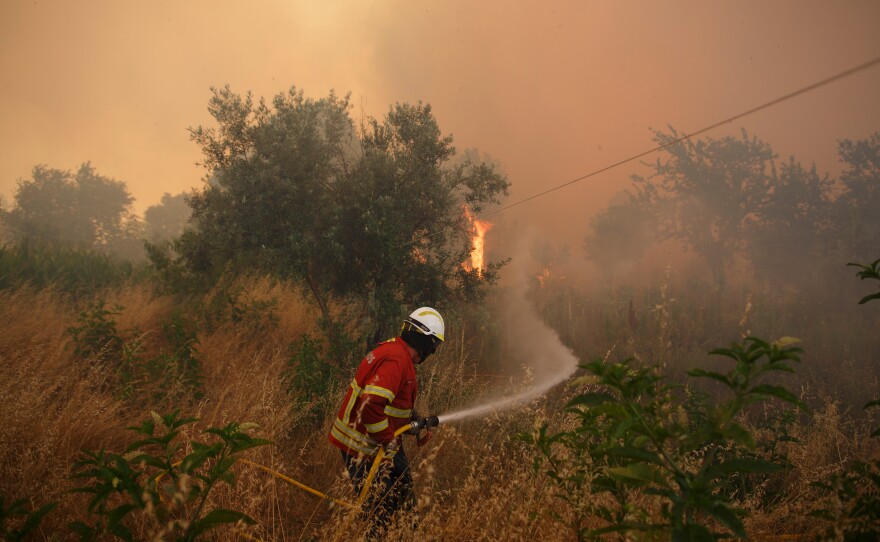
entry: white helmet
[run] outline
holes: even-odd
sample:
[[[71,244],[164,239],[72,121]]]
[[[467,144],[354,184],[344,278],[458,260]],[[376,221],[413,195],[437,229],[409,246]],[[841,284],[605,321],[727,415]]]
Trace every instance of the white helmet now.
[[[414,329],[424,335],[436,337],[439,341],[444,342],[445,325],[442,317],[438,311],[430,307],[421,307],[411,313],[405,322],[412,324]]]

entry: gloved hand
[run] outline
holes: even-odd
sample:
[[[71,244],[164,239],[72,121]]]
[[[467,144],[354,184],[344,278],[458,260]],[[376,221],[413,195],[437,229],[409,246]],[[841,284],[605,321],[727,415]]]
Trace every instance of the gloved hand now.
[[[430,427],[435,427],[440,423],[436,415],[423,418],[415,418],[410,421],[412,427],[405,432],[405,434],[418,435],[421,431]]]
[[[418,436],[421,430],[425,428],[425,422],[424,418],[420,419],[412,419],[410,423],[411,423],[412,427],[403,433],[403,434]]]

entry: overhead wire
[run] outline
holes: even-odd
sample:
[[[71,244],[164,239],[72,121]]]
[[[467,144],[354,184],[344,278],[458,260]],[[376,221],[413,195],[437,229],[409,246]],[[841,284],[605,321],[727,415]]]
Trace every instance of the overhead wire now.
[[[584,175],[490,212],[484,214],[483,218],[493,215],[556,191],[614,168],[676,144],[688,139],[768,108],[836,81],[858,73],[880,63],[880,55],[868,61],[769,101],[740,113],[716,122],[698,130],[691,132],[642,152],[608,165]]]
[[[520,200],[483,214],[478,218],[483,219],[544,196],[638,159],[719,127],[779,104],[796,97],[868,69],[880,63],[880,55],[872,59],[781,96],[692,132],[687,133],[669,141],[597,169],[586,174]],[[412,245],[422,240],[441,234],[446,228],[421,236],[415,240],[402,246]]]

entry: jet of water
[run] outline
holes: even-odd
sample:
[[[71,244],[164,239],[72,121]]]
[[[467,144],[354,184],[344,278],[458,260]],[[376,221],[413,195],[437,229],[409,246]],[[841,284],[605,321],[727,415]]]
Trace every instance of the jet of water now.
[[[562,344],[557,333],[550,328],[537,314],[534,305],[526,299],[527,282],[524,274],[520,273],[520,279],[513,287],[502,316],[503,324],[510,332],[510,336],[518,338],[516,354],[517,361],[530,368],[535,380],[530,387],[512,397],[490,399],[481,404],[439,416],[440,422],[444,423],[470,417],[479,416],[518,405],[544,394],[554,386],[567,379],[577,370],[578,360],[571,350]]]

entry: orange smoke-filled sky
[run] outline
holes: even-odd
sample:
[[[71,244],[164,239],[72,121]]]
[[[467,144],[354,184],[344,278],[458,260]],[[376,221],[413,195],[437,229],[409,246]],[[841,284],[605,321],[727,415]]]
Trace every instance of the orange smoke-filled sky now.
[[[199,153],[186,128],[212,122],[206,110],[211,86],[231,85],[234,90],[269,97],[294,85],[313,98],[351,91],[355,117],[383,115],[391,103],[423,101],[432,104],[443,131],[454,135],[457,148],[476,147],[502,164],[514,185],[508,204],[652,147],[650,128],[674,127],[688,133],[880,55],[880,2],[874,1],[564,1],[276,1],[244,2],[209,0],[133,2],[102,0],[76,2],[4,0],[0,6],[0,193],[8,205],[18,179],[27,178],[35,163],[70,170],[89,159],[100,173],[125,181],[136,200],[137,212],[158,202],[163,192],[178,193],[200,185]],[[865,137],[880,128],[880,67],[876,67],[710,133],[713,138],[745,129],[768,142],[781,157],[792,155],[833,174],[837,172],[836,141]],[[518,222],[577,244],[586,232],[589,214],[603,207],[640,166],[629,164],[498,215],[498,220]]]

